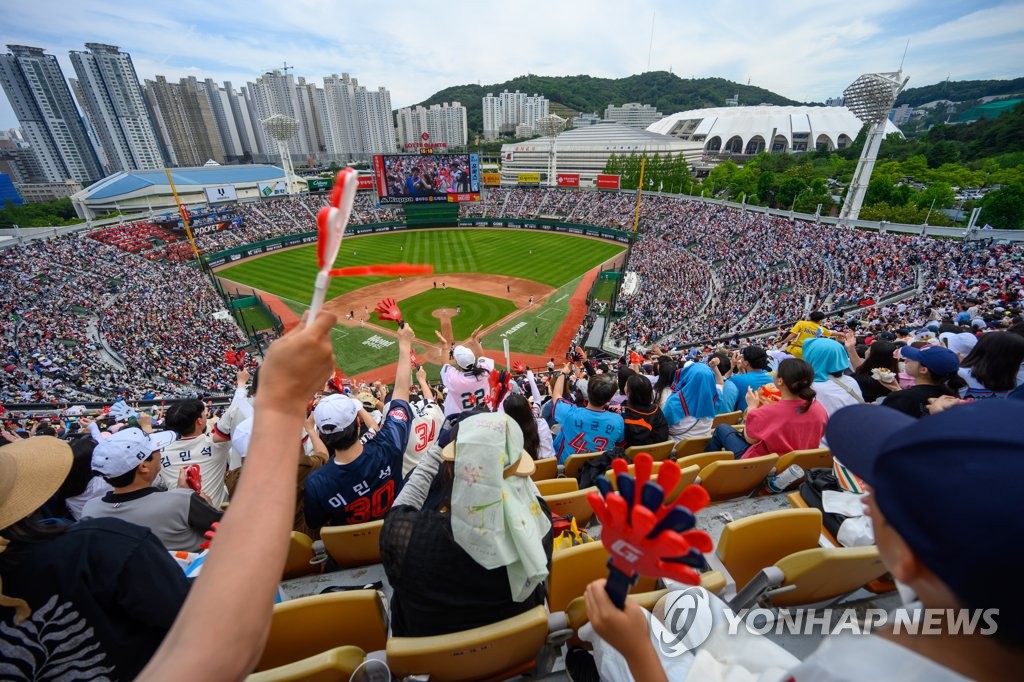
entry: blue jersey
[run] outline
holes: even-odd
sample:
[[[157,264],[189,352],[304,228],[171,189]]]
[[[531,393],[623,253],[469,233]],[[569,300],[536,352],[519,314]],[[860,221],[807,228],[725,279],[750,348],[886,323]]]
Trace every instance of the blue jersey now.
[[[554,411],[555,420],[561,425],[561,429],[552,445],[561,465],[572,454],[588,453],[607,450],[624,442],[625,436],[625,427],[621,415],[605,410],[594,410],[577,406],[563,399],[558,399],[555,404]]]
[[[772,374],[764,370],[756,370],[749,372],[735,374],[726,381],[716,408],[716,413],[721,414],[737,410],[746,411],[746,394],[748,388],[756,389],[773,382]]]
[[[403,483],[402,473],[403,455],[408,443],[413,414],[408,403],[401,400],[392,400],[387,414],[376,436],[364,445],[362,454],[350,463],[340,464],[332,459],[311,473],[304,482],[305,518],[310,529],[317,529],[329,525],[349,525],[381,519],[390,508]]]

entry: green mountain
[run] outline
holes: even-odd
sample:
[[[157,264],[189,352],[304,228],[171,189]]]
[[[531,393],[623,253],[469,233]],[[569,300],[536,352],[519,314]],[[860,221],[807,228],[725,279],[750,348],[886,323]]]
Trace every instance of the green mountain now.
[[[932,85],[905,89],[896,100],[896,106],[904,104],[914,107],[937,100],[947,100],[955,102],[960,102],[977,99],[988,96],[1010,95],[1024,92],[1024,77],[1010,80],[943,81]]]
[[[657,71],[617,79],[597,78],[585,75],[556,77],[531,75],[520,76],[506,82],[484,86],[472,84],[449,87],[436,93],[420,104],[425,106],[458,100],[467,110],[467,124],[471,132],[482,132],[482,97],[489,93],[496,95],[505,90],[544,95],[552,102],[551,111],[563,116],[569,112],[596,112],[601,116],[609,104],[620,105],[630,101],[653,105],[665,115],[685,110],[713,106],[724,106],[726,98],[739,94],[740,104],[769,103],[779,105],[791,105],[799,103],[762,88],[735,83],[721,78],[682,79],[669,72]]]

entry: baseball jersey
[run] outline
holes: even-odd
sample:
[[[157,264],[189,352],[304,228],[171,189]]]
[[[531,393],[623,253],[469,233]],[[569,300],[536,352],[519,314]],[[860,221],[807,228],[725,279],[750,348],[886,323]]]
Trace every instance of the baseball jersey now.
[[[555,420],[562,426],[552,445],[561,465],[570,455],[575,454],[604,451],[624,442],[625,434],[624,422],[620,415],[606,410],[594,410],[577,406],[563,399],[557,399],[554,409]]]
[[[445,417],[470,409],[483,402],[489,392],[489,385],[488,374],[483,373],[475,377],[471,372],[463,371],[446,363],[441,370],[441,379],[446,391],[444,410]],[[494,360],[487,358],[478,359],[478,365],[490,371],[494,370]]]
[[[200,466],[202,492],[209,497],[214,507],[218,508],[228,502],[228,493],[225,483],[225,475],[228,466],[230,446],[229,442],[214,442],[210,433],[190,438],[180,438],[164,449],[161,454],[161,466],[160,479],[168,490],[176,488],[180,469],[195,463]]]
[[[352,462],[342,464],[332,459],[309,475],[304,482],[305,516],[308,527],[315,530],[328,525],[351,525],[381,519],[390,508],[403,483],[402,472],[403,459],[412,425],[413,413],[409,404],[402,400],[392,400],[388,412],[375,437],[364,445],[362,453]]]
[[[434,402],[419,401],[411,405],[413,418],[410,436],[404,453],[402,475],[404,479],[418,463],[426,449],[436,441],[441,429],[444,419],[444,414],[441,408]]]
[[[156,488],[150,487],[128,493],[119,494],[111,492],[102,497],[90,500],[83,509],[83,518],[118,518],[124,521],[148,528],[155,534],[169,551],[181,551],[196,552],[205,540],[204,534],[213,523],[221,519],[222,512],[210,506],[191,489],[176,489],[163,492]]]

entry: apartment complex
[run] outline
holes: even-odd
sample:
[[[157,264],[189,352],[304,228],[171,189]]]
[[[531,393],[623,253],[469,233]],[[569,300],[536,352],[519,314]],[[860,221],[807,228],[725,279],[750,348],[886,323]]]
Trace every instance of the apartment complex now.
[[[655,108],[647,104],[633,103],[626,103],[620,106],[610,105],[605,108],[604,120],[636,128],[645,129],[665,116]]]
[[[490,140],[496,139],[502,134],[513,133],[518,125],[533,127],[539,119],[549,115],[549,101],[541,95],[535,94],[531,96],[517,91],[510,93],[506,90],[496,96],[490,93],[482,98],[484,138]]]
[[[450,103],[435,104],[428,107],[418,106],[411,108],[407,107],[399,110],[396,115],[399,146],[402,150],[413,149],[421,145],[423,133],[427,133],[431,143],[443,143],[450,147],[466,147],[468,139],[466,108],[458,101]]]

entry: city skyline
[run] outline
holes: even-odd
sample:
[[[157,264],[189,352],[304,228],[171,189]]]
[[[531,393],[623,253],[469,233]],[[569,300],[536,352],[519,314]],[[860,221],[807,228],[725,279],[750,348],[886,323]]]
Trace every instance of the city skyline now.
[[[670,70],[682,78],[721,77],[762,87],[799,101],[820,101],[838,94],[861,73],[896,69],[910,40],[904,66],[913,87],[945,80],[1017,78],[1024,59],[1024,4],[1008,2],[926,2],[919,0],[867,0],[855,8],[800,1],[767,10],[746,0],[715,3],[713,15],[693,16],[691,8],[659,0],[629,4],[595,1],[582,10],[569,6],[548,6],[540,16],[514,15],[497,3],[473,4],[473,12],[395,12],[385,15],[372,9],[305,2],[283,4],[266,1],[207,3],[185,0],[163,7],[139,6],[113,0],[96,0],[85,7],[71,2],[31,3],[19,0],[4,8],[3,44],[31,45],[56,56],[66,77],[74,73],[68,54],[89,42],[112,44],[131,55],[141,81],[161,75],[174,82],[191,76],[239,86],[287,63],[295,66],[291,73],[320,85],[326,75],[347,72],[359,75],[360,81],[390,90],[394,109],[415,105],[445,87],[470,83],[493,85],[527,73],[557,76],[579,74],[616,78],[651,70]],[[0,130],[19,125],[5,96],[0,99]],[[735,17],[751,18],[739,25]]]

